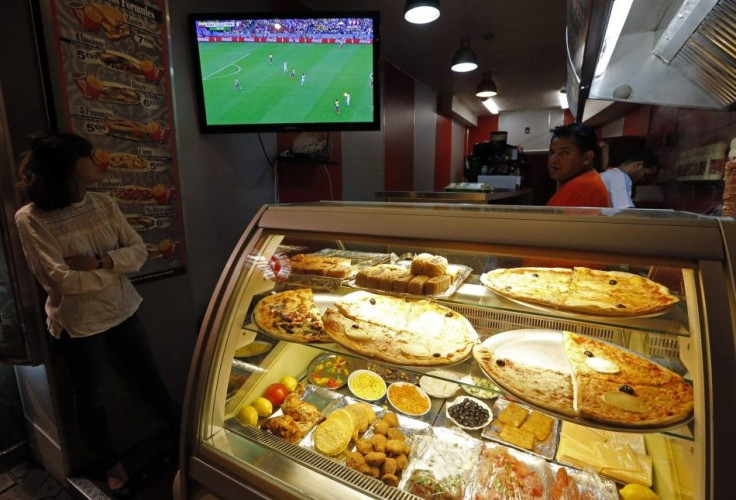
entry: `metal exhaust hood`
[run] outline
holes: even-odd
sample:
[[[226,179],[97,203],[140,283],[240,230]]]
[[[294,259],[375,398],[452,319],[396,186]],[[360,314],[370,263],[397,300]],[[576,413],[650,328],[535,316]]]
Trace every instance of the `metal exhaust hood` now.
[[[736,110],[736,0],[633,0],[615,44],[605,39],[608,26],[614,24],[612,13],[628,0],[568,0],[567,11],[568,21],[567,28],[568,74],[566,87],[571,111],[578,121],[582,121],[586,100],[590,99],[631,103],[724,110]],[[611,59],[603,71],[596,66],[609,55]]]

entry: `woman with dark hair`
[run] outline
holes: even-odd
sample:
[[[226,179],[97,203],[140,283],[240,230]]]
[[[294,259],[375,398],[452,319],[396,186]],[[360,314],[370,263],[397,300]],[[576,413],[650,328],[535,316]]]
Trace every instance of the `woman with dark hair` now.
[[[48,295],[45,307],[48,329],[53,338],[52,345],[65,361],[73,384],[73,397],[80,429],[106,471],[108,486],[112,491],[120,491],[128,481],[128,476],[114,449],[107,423],[104,404],[106,367],[109,363],[106,351],[111,348],[130,372],[142,396],[175,431],[179,427],[180,413],[158,372],[142,325],[136,314],[142,299],[126,275],[140,269],[148,257],[144,241],[128,223],[114,200],[105,194],[88,191],[89,187],[104,178],[92,158],[93,147],[87,140],[75,134],[57,133],[40,133],[32,136],[30,148],[21,157],[19,186],[31,201],[16,212],[15,219],[25,256],[30,268]]]
[[[558,191],[547,201],[547,206],[611,207],[610,200],[608,192],[595,167],[600,159],[600,149],[597,136],[593,128],[578,123],[567,125],[554,128],[550,146],[548,164],[548,171],[550,176],[558,185]]]

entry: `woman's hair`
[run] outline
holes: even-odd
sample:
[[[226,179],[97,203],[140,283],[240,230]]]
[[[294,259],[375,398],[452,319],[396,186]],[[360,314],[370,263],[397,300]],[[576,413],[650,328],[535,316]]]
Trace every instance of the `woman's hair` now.
[[[594,156],[591,165],[598,171],[601,157],[601,149],[599,145],[599,141],[594,128],[577,122],[568,125],[558,126],[552,130],[552,136],[551,140],[558,138],[565,138],[571,140],[583,153],[587,151],[594,151]]]
[[[18,188],[26,192],[30,201],[34,202],[41,210],[50,211],[68,206],[73,202],[76,195],[74,177],[74,172],[77,160],[91,155],[93,147],[87,140],[80,136],[70,133],[41,132],[30,135],[30,148],[21,155]]]

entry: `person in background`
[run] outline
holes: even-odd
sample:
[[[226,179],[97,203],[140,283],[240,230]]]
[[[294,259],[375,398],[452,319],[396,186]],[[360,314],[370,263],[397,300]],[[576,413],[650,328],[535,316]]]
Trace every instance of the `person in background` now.
[[[618,167],[610,168],[600,175],[609,193],[612,208],[627,208],[635,206],[632,199],[632,186],[641,183],[646,179],[655,176],[659,168],[658,158],[649,150],[644,150],[627,159]]]
[[[89,192],[88,188],[104,178],[92,158],[93,147],[87,140],[75,134],[46,132],[32,135],[30,147],[21,157],[18,187],[26,193],[30,202],[16,211],[15,220],[25,256],[31,270],[48,295],[45,306],[47,328],[52,336],[51,346],[65,362],[71,376],[72,388],[69,395],[74,401],[80,431],[97,456],[99,465],[105,470],[108,487],[115,492],[125,492],[128,475],[114,448],[108,426],[104,403],[106,392],[105,369],[110,363],[108,351],[115,354],[134,381],[141,395],[167,423],[172,433],[178,432],[181,410],[169,393],[156,367],[143,326],[136,313],[142,299],[126,275],[140,269],[147,259],[146,244],[127,221],[113,198],[103,193]]]
[[[554,128],[549,150],[548,171],[550,176],[558,185],[557,191],[547,202],[548,206],[611,207],[608,192],[596,169],[600,156],[597,136],[593,128],[579,123],[568,124]]]

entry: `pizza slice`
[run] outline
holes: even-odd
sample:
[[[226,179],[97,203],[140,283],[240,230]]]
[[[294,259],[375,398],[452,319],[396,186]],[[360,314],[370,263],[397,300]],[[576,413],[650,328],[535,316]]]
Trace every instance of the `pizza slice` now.
[[[665,286],[638,275],[619,271],[604,271],[581,267],[574,267],[569,288],[564,300],[564,308],[585,313],[615,315],[639,315],[652,314],[667,309],[680,300],[671,294]]]
[[[687,418],[693,410],[693,387],[682,379],[658,386],[628,384],[582,375],[577,378],[578,411],[582,417],[613,424],[637,427],[660,426],[676,423]]]
[[[259,301],[254,309],[252,317],[257,326],[266,333],[281,340],[305,343],[318,342],[329,342],[330,338],[324,330],[319,309],[314,302],[312,289],[308,288],[290,290],[265,297]]]
[[[539,366],[535,366],[510,359],[496,356],[494,352],[480,345],[474,348],[473,353],[475,358],[481,365],[483,369],[496,383],[509,393],[536,407],[576,418],[577,414],[574,405],[575,397],[571,373]]]
[[[613,382],[619,382],[624,381],[629,384],[641,384],[653,386],[665,385],[682,380],[679,375],[643,357],[610,344],[594,338],[565,331],[563,335],[564,350],[576,377],[585,376]]]
[[[371,293],[366,291],[357,291],[346,295],[341,299],[335,302],[335,307],[345,316],[352,319],[365,321],[380,325],[389,325],[393,328],[400,330],[407,328],[411,311],[412,304],[401,298]]]

